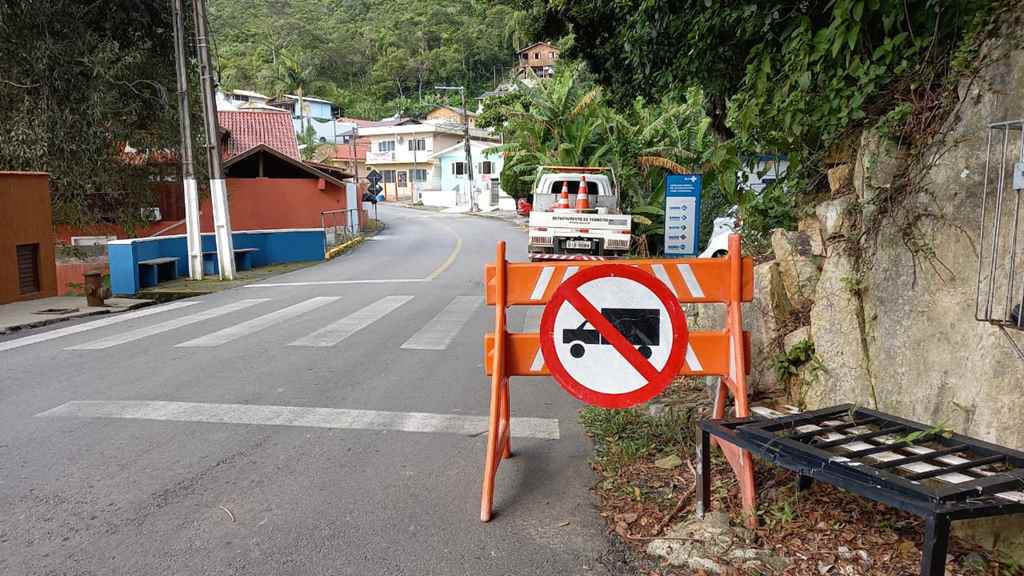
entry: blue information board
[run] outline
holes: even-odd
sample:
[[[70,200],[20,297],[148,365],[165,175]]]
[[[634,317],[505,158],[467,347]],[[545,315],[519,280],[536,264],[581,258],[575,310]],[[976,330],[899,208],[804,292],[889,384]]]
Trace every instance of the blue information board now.
[[[694,174],[684,174],[680,175],[667,175],[665,185],[665,203],[664,254],[669,257],[694,256],[698,253],[698,241],[700,230],[700,219],[702,180],[702,175]]]

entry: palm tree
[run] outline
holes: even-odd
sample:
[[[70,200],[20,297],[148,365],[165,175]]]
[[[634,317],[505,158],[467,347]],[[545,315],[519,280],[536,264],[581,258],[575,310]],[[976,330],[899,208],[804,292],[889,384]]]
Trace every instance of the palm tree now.
[[[278,73],[275,82],[275,89],[286,94],[293,93],[298,97],[298,111],[300,122],[299,135],[305,134],[306,128],[305,118],[306,112],[304,96],[314,80],[314,67],[312,61],[304,54],[289,49],[285,49],[280,52],[278,63]]]
[[[503,129],[505,144],[493,149],[506,155],[501,185],[522,192],[526,181],[543,165],[606,166],[613,168],[620,183],[622,209],[632,212],[640,235],[660,236],[664,215],[664,177],[666,173],[703,171],[706,181],[716,179],[728,183],[730,171],[724,163],[730,156],[724,153],[710,128],[712,123],[705,113],[703,95],[698,89],[689,90],[684,100],[650,104],[639,98],[620,111],[606,103],[601,89],[585,79],[580,69],[564,68],[553,79],[529,85],[518,85],[525,97],[502,112],[510,120]],[[733,189],[736,174],[732,169]]]

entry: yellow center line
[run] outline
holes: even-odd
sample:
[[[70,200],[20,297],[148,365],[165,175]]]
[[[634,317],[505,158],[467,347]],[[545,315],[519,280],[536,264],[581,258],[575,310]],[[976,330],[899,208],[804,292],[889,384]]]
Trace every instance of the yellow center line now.
[[[451,228],[445,225],[435,222],[431,222],[445,229],[456,238],[456,244],[453,250],[447,259],[436,269],[423,279],[426,281],[431,281],[435,279],[448,269],[455,261],[462,248],[463,242],[461,236]]]

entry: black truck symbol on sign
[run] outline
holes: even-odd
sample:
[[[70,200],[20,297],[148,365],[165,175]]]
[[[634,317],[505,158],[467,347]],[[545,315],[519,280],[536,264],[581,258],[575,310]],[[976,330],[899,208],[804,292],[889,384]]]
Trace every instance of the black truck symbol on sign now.
[[[602,308],[601,313],[631,344],[635,345],[642,356],[649,359],[652,354],[651,346],[659,346],[660,334],[660,309],[608,308]],[[585,354],[587,345],[610,345],[595,328],[586,328],[590,321],[585,321],[574,329],[564,329],[562,337],[563,344],[570,344],[570,354],[575,358],[582,358]]]

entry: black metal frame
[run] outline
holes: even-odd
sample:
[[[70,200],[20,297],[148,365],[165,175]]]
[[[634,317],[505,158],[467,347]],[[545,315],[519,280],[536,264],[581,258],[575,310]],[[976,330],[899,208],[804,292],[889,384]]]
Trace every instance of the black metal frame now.
[[[1019,513],[1024,513],[1024,504],[996,496],[1000,492],[1024,489],[1024,453],[969,437],[946,433],[936,428],[887,414],[847,404],[819,410],[773,418],[758,417],[700,421],[698,431],[698,466],[697,513],[702,516],[709,508],[711,500],[710,436],[714,436],[799,475],[798,490],[806,490],[814,479],[839,487],[858,495],[922,517],[926,522],[921,570],[921,576],[943,576],[951,521]],[[970,462],[955,464],[932,463],[942,470],[899,475],[898,467],[961,453]],[[820,441],[818,435],[869,426],[878,430],[847,434],[842,440]],[[881,443],[870,449],[842,452],[828,451],[852,442],[867,442],[871,440]],[[938,484],[937,477],[954,471],[976,479],[956,484]],[[901,452],[927,443],[940,446],[934,451],[926,454]],[[891,452],[902,456],[899,460],[875,461],[866,458],[882,452]],[[1003,464],[1007,470],[979,472],[970,469]],[[896,442],[884,443],[879,437],[903,434]],[[819,431],[802,431],[797,428],[809,425],[819,426]],[[825,422],[836,420],[842,423],[832,426]]]

